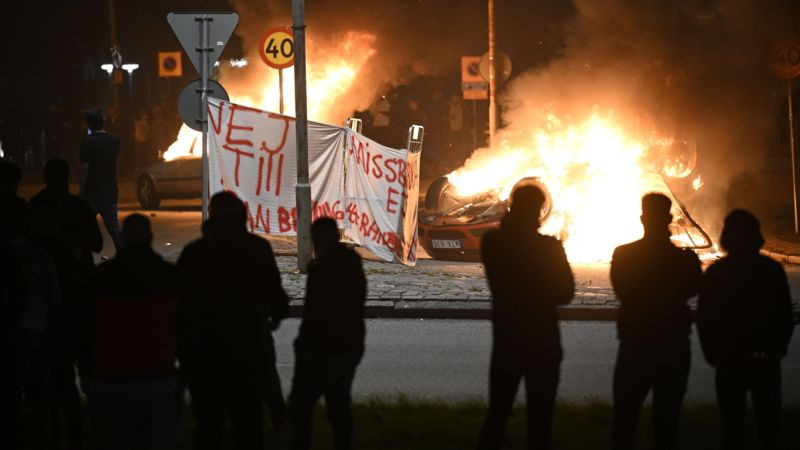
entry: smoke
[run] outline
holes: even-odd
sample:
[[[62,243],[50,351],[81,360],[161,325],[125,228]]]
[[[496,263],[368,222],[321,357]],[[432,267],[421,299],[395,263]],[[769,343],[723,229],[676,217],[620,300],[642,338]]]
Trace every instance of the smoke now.
[[[434,74],[457,67],[463,50],[464,36],[459,32],[474,21],[475,9],[462,7],[461,2],[408,3],[391,0],[376,0],[368,2],[357,2],[347,5],[334,1],[317,1],[309,3],[306,12],[307,33],[306,38],[309,71],[324,64],[332,58],[350,59],[360,57],[359,52],[367,51],[364,47],[354,48],[343,43],[356,34],[369,49],[371,55],[359,69],[356,83],[337,96],[335,104],[326,110],[322,117],[310,117],[315,120],[337,123],[355,111],[368,109],[377,97],[385,93],[392,87],[406,84],[416,77],[425,74]],[[230,0],[231,6],[240,14],[240,24],[235,32],[241,36],[246,53],[251,63],[246,70],[225,69],[222,74],[223,84],[236,86],[236,91],[254,99],[261,97],[264,85],[277,86],[276,71],[265,66],[258,56],[259,41],[265,31],[274,26],[292,26],[291,2],[286,1],[269,3],[262,0]],[[293,92],[286,92],[287,100],[292,102]],[[447,26],[444,32],[442,18],[448,18]]]
[[[634,133],[651,133],[691,144],[681,150],[697,148],[697,173],[702,175],[705,187],[692,201],[695,215],[715,231],[724,211],[731,202],[750,207],[763,200],[727,199],[733,178],[760,165],[779,131],[781,106],[785,104],[785,84],[769,72],[766,61],[771,41],[800,22],[800,2],[743,0],[700,1],[574,0],[575,15],[561,26],[563,47],[552,61],[517,77],[509,86],[502,99],[505,129],[500,137],[513,142],[529,130],[545,126],[548,114],[579,121],[595,111],[610,112]]]

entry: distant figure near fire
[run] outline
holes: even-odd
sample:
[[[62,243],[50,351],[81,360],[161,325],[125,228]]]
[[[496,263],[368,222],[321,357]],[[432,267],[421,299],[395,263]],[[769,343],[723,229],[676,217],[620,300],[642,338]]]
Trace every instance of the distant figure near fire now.
[[[550,449],[551,428],[562,357],[557,311],[557,305],[569,303],[574,293],[574,279],[562,245],[555,238],[538,233],[540,212],[546,198],[541,189],[532,185],[518,187],[512,194],[510,212],[503,218],[500,228],[486,233],[482,242],[482,256],[492,296],[492,316],[493,344],[490,367],[489,406],[479,443],[479,449],[501,449],[505,426],[513,405],[521,378],[525,379],[528,448]]]
[[[682,400],[686,391],[691,358],[689,338],[692,320],[688,300],[698,292],[702,275],[699,259],[693,251],[679,249],[670,241],[671,200],[663,195],[654,193],[643,196],[641,221],[644,227],[644,236],[640,240],[618,247],[614,252],[611,264],[611,281],[620,302],[617,330],[620,342],[613,382],[613,415],[612,448],[617,449],[634,449],[635,431],[641,408],[649,391],[653,391],[654,438],[656,449],[678,449],[678,424]]]
[[[763,449],[778,449],[779,426],[781,421],[781,360],[786,354],[794,326],[790,290],[785,271],[779,263],[758,253],[764,243],[758,220],[750,212],[735,209],[726,217],[720,242],[728,255],[707,269],[698,301],[697,326],[706,360],[716,369],[716,388],[722,428],[722,450],[745,449],[746,412],[747,392],[751,393],[759,440]]]
[[[103,112],[99,109],[86,112],[85,116],[90,135],[83,139],[80,146],[80,161],[86,165],[86,178],[81,190],[81,196],[87,200],[95,213],[100,215],[112,240],[115,250],[119,250],[121,245],[118,215],[118,195],[117,165],[120,149],[120,140],[105,130]]]

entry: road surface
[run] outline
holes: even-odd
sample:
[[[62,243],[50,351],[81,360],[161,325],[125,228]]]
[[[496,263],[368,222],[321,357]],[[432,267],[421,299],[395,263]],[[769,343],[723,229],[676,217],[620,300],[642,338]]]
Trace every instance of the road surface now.
[[[400,394],[422,399],[429,398],[452,400],[486,398],[488,366],[491,341],[489,321],[472,320],[388,320],[377,319],[368,321],[367,352],[359,368],[353,388],[354,399],[363,399],[371,395],[388,396]],[[561,322],[562,340],[565,356],[562,365],[559,398],[570,401],[582,401],[588,399],[610,400],[613,369],[617,345],[614,322]],[[687,401],[698,403],[713,403],[715,399],[713,383],[713,369],[703,360],[695,334],[692,340],[692,363]],[[783,371],[785,406],[800,408],[800,330],[796,330]],[[291,319],[284,322],[275,335],[279,371],[287,394],[293,371],[293,354],[291,343],[296,336],[299,320]]]

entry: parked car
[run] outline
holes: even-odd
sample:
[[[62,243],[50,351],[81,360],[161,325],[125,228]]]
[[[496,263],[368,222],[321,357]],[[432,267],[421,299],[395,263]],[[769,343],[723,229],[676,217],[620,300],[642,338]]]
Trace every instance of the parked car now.
[[[189,156],[169,161],[163,161],[149,165],[140,170],[136,177],[136,190],[139,203],[143,209],[157,209],[160,205],[162,199],[169,198],[196,198],[201,196],[202,178],[202,159],[194,156]]]

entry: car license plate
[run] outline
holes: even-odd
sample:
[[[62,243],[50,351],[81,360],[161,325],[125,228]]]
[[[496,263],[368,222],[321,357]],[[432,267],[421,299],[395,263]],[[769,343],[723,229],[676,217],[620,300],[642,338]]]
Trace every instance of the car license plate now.
[[[461,249],[462,245],[460,240],[446,240],[432,239],[432,247],[440,249]]]

